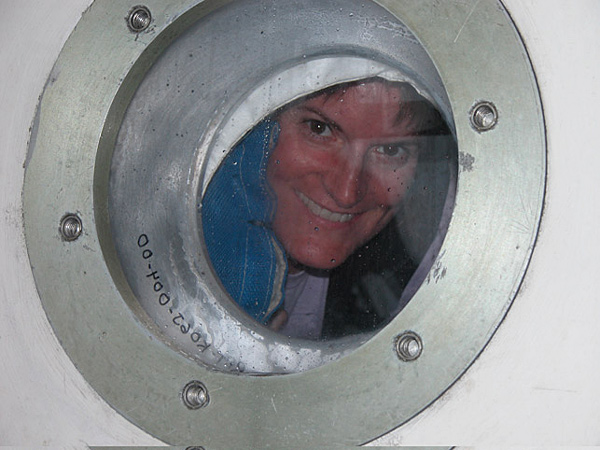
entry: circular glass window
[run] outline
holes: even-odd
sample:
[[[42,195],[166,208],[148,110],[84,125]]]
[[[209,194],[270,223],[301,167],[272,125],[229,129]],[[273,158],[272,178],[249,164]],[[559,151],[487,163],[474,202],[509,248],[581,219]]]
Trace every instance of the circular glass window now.
[[[109,201],[112,234],[122,269],[145,320],[188,356],[219,370],[252,373],[286,373],[306,370],[339,358],[363,343],[401,311],[424,280],[438,252],[451,215],[457,172],[457,149],[452,115],[442,82],[428,54],[404,24],[375,4],[359,2],[351,13],[317,2],[303,12],[312,20],[327,21],[325,36],[314,38],[314,26],[294,29],[293,40],[286,36],[285,18],[298,15],[293,5],[279,4],[271,21],[255,3],[242,1],[221,9],[195,24],[165,51],[146,75],[125,114],[111,163]],[[257,54],[240,43],[264,39]],[[244,18],[244,27],[234,25]]]
[[[439,240],[432,246],[435,237],[443,234],[451,209],[452,161],[456,161],[454,140],[448,124],[438,109],[409,83],[374,77],[334,85],[300,98],[280,108],[251,129],[233,148],[211,177],[202,199],[202,217],[204,238],[213,267],[230,296],[249,315],[262,324],[289,337],[322,340],[372,332],[389,321],[403,308],[429,268],[426,260],[418,274],[417,269],[428,251],[435,256]]]

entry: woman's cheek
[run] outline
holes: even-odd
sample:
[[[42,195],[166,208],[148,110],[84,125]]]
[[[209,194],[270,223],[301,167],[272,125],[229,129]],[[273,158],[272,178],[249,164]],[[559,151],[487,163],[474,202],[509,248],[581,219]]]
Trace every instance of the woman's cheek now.
[[[414,169],[406,170],[396,170],[381,177],[374,183],[381,199],[381,204],[383,205],[392,207],[401,202],[414,178]]]

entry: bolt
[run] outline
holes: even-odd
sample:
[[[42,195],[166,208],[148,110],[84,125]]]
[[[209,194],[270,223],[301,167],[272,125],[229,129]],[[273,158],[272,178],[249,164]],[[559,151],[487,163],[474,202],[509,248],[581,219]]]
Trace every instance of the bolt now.
[[[395,341],[395,346],[396,352],[399,358],[404,361],[413,361],[419,358],[422,353],[423,349],[422,341],[419,335],[411,331],[407,331],[397,337]]]
[[[80,218],[75,214],[70,213],[63,216],[60,222],[59,231],[62,237],[66,241],[73,241],[79,238],[82,233],[83,229],[82,222]]]
[[[210,399],[209,398],[208,392],[204,384],[198,381],[190,381],[184,388],[182,392],[182,399],[185,406],[190,409],[199,409],[208,405]]]
[[[135,6],[130,12],[127,18],[127,24],[130,30],[137,33],[141,32],[147,29],[150,24],[152,19],[150,11],[147,7],[143,6]]]
[[[490,130],[497,124],[498,118],[498,113],[494,104],[490,102],[479,102],[471,109],[471,124],[477,131],[482,132]]]

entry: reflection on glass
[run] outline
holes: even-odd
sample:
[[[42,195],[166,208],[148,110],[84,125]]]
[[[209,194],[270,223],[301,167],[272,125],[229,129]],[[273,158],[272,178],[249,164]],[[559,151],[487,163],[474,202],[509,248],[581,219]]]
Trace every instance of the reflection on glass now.
[[[203,199],[202,216],[205,243],[215,271],[233,300],[247,313],[261,323],[287,336],[308,339],[326,339],[375,330],[395,316],[409,300],[404,292],[437,232],[449,189],[453,143],[449,128],[439,111],[408,83],[371,78],[326,88],[285,106],[255,127],[233,148],[213,176]]]

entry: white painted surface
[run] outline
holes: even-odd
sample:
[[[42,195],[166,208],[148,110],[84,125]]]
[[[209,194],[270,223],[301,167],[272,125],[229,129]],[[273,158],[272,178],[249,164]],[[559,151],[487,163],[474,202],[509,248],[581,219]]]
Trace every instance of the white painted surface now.
[[[64,43],[90,1],[86,0],[0,0],[0,128],[0,256],[0,275],[0,445],[25,446],[63,446],[83,448],[87,445],[161,445],[157,441],[135,427],[102,401],[75,368],[60,346],[49,325],[36,292],[24,242],[21,214],[21,195],[24,172],[23,168],[31,125],[38,101],[49,73]]]
[[[596,324],[600,315],[600,263],[598,259],[600,211],[597,193],[600,148],[596,134],[599,127],[594,110],[600,102],[600,83],[596,72],[600,65],[600,3],[596,0],[504,0],[525,39],[539,79],[547,119],[549,164],[547,202],[540,237],[523,287],[507,317],[487,349],[463,377],[443,397],[415,419],[381,439],[379,444],[508,446],[600,445],[600,385],[597,374],[600,369],[600,330]],[[83,447],[87,445],[161,445],[158,441],[130,424],[100,399],[73,366],[53,334],[36,293],[24,243],[21,219],[21,196],[23,169],[30,127],[45,80],[63,44],[90,0],[0,0],[0,183],[0,274],[0,400],[0,445]]]

